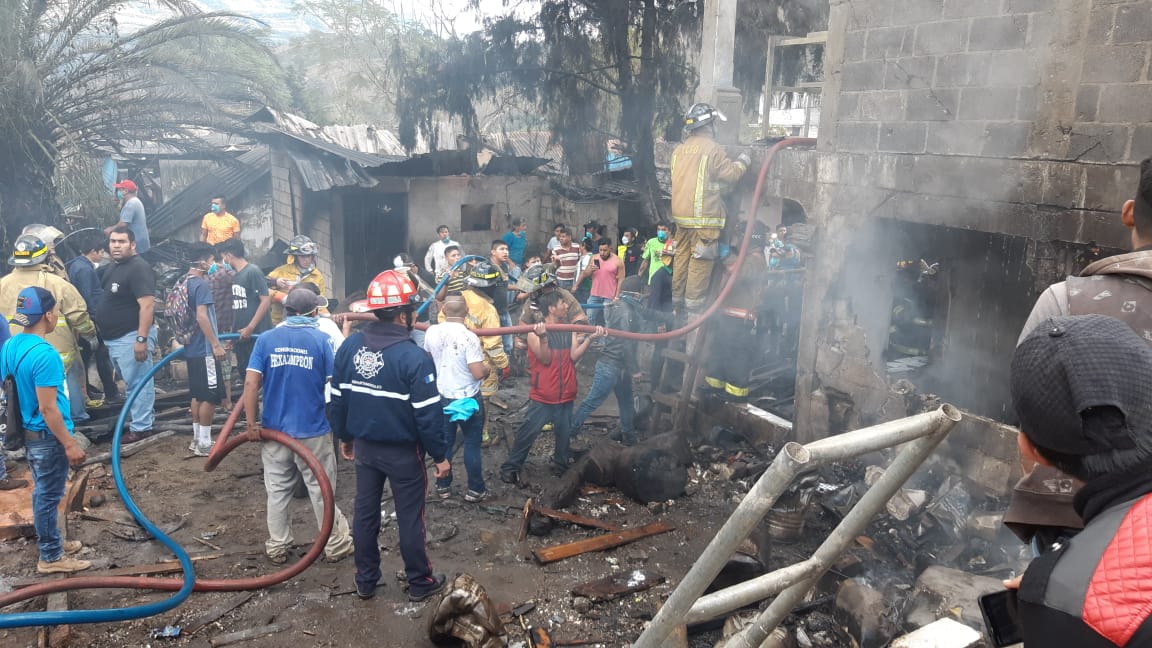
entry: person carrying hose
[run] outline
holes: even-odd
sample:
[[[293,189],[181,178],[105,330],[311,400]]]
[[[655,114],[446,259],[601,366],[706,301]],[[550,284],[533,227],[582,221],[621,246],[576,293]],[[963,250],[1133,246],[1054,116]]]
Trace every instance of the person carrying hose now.
[[[722,113],[706,103],[696,103],[685,114],[684,127],[689,136],[674,150],[671,163],[672,189],[671,211],[677,228],[676,235],[678,251],[673,263],[673,302],[675,310],[698,314],[704,310],[714,262],[719,256],[718,240],[725,225],[726,215],[721,193],[734,185],[745,173],[750,163],[748,155],[742,152],[735,161],[729,159],[722,146],[714,141],[716,120],[728,121]]]

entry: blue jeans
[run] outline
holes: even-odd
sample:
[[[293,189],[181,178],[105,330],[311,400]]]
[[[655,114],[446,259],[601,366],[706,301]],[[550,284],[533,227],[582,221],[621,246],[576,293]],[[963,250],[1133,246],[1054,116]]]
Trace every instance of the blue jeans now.
[[[70,367],[66,373],[67,388],[70,408],[70,417],[74,423],[86,421],[90,418],[86,408],[87,393],[85,389],[86,383],[84,376],[85,369],[79,353],[75,353]]]
[[[605,326],[605,318],[604,307],[588,308],[589,321],[591,325]],[[607,304],[613,300],[610,298],[594,296],[588,296],[588,305],[598,304]]]
[[[127,396],[153,367],[152,355],[156,342],[157,330],[154,325],[149,332],[148,353],[144,362],[137,362],[134,356],[135,330],[119,338],[105,340],[113,362],[125,380]],[[155,399],[154,380],[149,379],[142,387],[130,410],[131,421],[130,428],[132,432],[150,431],[153,427]]]
[[[502,336],[502,342],[506,355],[511,355],[513,351],[513,335],[510,334]],[[501,327],[511,327],[513,323],[510,315],[507,311],[499,315]]]
[[[569,430],[573,404],[571,401],[558,404],[547,404],[530,400],[526,415],[515,436],[512,449],[501,468],[501,473],[506,475],[518,473],[529,455],[533,444],[547,423],[553,422],[555,437],[555,451],[552,459],[555,464],[566,469],[568,464],[570,439]]]
[[[464,463],[467,474],[468,489],[477,493],[485,493],[485,485],[482,472],[482,457],[481,446],[485,415],[483,400],[478,393],[474,398],[481,408],[464,422],[453,422],[448,415],[444,415],[444,435],[450,451],[454,453],[458,427],[462,436],[464,456]],[[437,488],[450,487],[453,481],[452,472],[447,477],[436,479]],[[441,407],[447,406],[452,400],[442,399]]]
[[[572,436],[577,436],[583,424],[590,414],[598,408],[607,398],[609,394],[614,392],[618,402],[621,433],[624,438],[634,438],[634,408],[632,384],[632,378],[625,369],[612,361],[600,360],[595,365],[593,382],[588,393],[576,412],[571,424]]]
[[[64,448],[50,432],[46,432],[47,438],[34,440],[30,438],[26,443],[26,457],[34,480],[33,501],[34,527],[38,537],[39,559],[46,562],[54,562],[61,559],[63,552],[62,536],[58,524],[58,507],[64,495],[69,466]]]

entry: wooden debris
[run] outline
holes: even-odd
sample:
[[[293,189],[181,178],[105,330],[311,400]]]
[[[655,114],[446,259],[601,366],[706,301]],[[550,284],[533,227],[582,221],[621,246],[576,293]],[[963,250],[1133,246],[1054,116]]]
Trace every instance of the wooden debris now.
[[[644,570],[634,570],[630,572],[617,574],[578,585],[571,590],[571,594],[584,597],[596,602],[610,601],[625,595],[646,590],[665,581],[665,576]]]
[[[536,648],[551,648],[555,645],[546,629],[534,626],[528,629],[529,641],[530,645]]]
[[[129,457],[143,449],[175,434],[175,430],[167,430],[153,435],[140,441],[122,446],[120,453],[121,458]],[[112,452],[107,452],[87,458],[81,465],[82,467],[98,463],[107,462],[111,461],[112,456]]]
[[[534,550],[533,554],[538,563],[546,564],[594,551],[600,551],[630,543],[640,539],[672,531],[675,528],[662,522],[655,522],[636,529],[631,529],[565,544]]]
[[[569,522],[576,525],[600,529],[615,532],[623,530],[623,527],[591,518],[586,517],[559,511],[545,507],[533,505],[531,508],[531,512],[557,520]]]
[[[208,541],[198,537],[194,536],[193,535],[193,539],[197,542],[204,545],[217,551],[221,551],[222,549],[221,547]]]
[[[506,411],[510,409],[510,406],[499,399],[495,397],[490,397],[487,402],[498,407],[501,409]]]
[[[210,639],[210,643],[213,648],[217,648],[285,631],[291,628],[291,624],[271,624],[262,626],[225,634]]]
[[[84,506],[86,486],[90,475],[90,469],[82,468],[76,471],[73,475],[71,481],[68,485],[63,502],[65,512],[78,512],[83,510]]]
[[[205,612],[190,623],[184,626],[184,632],[185,636],[191,635],[208,626],[239,607],[251,599],[255,594],[255,592],[240,592],[229,598]]]
[[[88,572],[84,575],[98,577],[105,577],[151,575],[173,573],[181,571],[180,561],[166,561],[149,565],[131,566],[102,571]],[[19,589],[43,583],[48,579],[42,577],[22,579],[9,583],[13,589]],[[190,557],[193,562],[216,559],[229,554],[220,553],[207,555]]]
[[[533,498],[528,498],[522,510],[520,525],[517,537],[517,541],[524,541],[528,532],[530,517],[534,502]]]

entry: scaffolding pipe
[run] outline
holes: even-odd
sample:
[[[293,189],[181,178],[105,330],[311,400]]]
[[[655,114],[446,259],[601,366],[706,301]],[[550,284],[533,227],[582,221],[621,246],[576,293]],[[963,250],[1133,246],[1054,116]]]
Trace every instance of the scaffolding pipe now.
[[[817,550],[810,559],[820,565],[820,570],[810,578],[798,582],[782,592],[752,623],[726,643],[724,648],[758,648],[804,597],[817,581],[839,556],[867,526],[872,517],[883,508],[934,450],[957,420],[949,419],[947,424],[929,435],[909,443],[896,457],[880,479],[873,485]]]
[[[799,581],[810,578],[820,571],[820,566],[811,558],[802,562],[793,564],[788,566],[701,597],[692,607],[684,618],[683,623],[689,625],[700,623],[721,617],[733,611],[758,602],[776,594]]]
[[[703,592],[719,573],[738,547],[760,522],[798,474],[818,466],[930,436],[932,441],[924,455],[915,461],[908,476],[961,417],[959,410],[946,403],[936,410],[828,438],[805,446],[792,442],[786,444],[768,469],[753,486],[712,540],[636,642],[633,648],[659,648],[675,628],[685,623],[685,619]],[[868,521],[888,500],[895,491],[881,498],[875,485],[845,519]],[[902,475],[902,467],[910,455],[909,450],[924,445],[919,443],[900,453],[890,470]],[[821,572],[831,564],[843,549],[828,558],[818,551],[812,560],[826,560]],[[892,482],[887,473],[876,486]],[[722,591],[713,594],[715,602],[723,599]],[[897,482],[897,489],[908,478],[905,474]],[[857,512],[866,503],[874,508]],[[837,531],[846,526],[843,521]]]

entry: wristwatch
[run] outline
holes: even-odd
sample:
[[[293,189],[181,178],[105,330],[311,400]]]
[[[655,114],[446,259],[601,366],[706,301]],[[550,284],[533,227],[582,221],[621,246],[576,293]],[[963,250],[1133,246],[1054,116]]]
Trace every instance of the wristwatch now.
[[[137,343],[147,343],[148,339],[147,337],[143,336],[136,336],[135,341]]]

